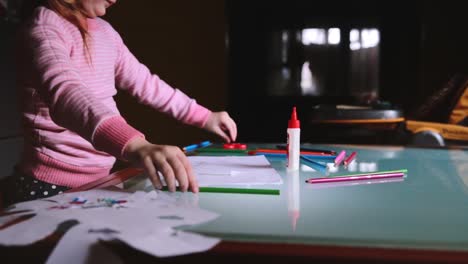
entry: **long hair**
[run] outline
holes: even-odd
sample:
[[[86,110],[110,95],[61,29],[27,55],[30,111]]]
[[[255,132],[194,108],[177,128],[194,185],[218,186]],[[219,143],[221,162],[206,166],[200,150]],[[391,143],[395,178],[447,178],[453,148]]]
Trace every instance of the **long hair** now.
[[[76,26],[80,33],[83,40],[85,51],[86,57],[89,63],[91,59],[89,52],[88,39],[88,32],[86,18],[78,1],[79,0],[24,0],[20,13],[22,20],[25,20],[31,16],[35,8],[39,6],[46,6],[64,18],[71,23]]]

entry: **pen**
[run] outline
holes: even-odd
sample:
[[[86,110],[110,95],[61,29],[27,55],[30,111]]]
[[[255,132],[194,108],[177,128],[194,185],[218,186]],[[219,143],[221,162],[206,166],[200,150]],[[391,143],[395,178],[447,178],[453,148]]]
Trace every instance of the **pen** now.
[[[407,171],[408,170],[398,170],[394,171],[378,172],[373,173],[357,174],[338,176],[334,177],[312,178],[306,180],[306,183],[321,183],[342,182],[348,181],[367,180],[383,179],[396,178],[400,178],[404,177],[404,176]]]
[[[246,194],[250,194],[271,195],[279,195],[281,190],[277,189],[262,189],[242,188],[220,187],[199,187],[199,192],[220,193],[229,193]],[[167,186],[163,186],[162,191],[167,191],[168,187]],[[177,188],[177,191],[179,191],[179,188]]]
[[[203,141],[203,142],[196,144],[194,144],[183,147],[184,152],[188,152],[193,151],[199,148],[207,147],[207,146],[211,145],[211,142],[209,141]]]
[[[336,156],[335,161],[335,166],[339,166],[345,157],[346,153],[346,152],[347,151],[343,150]]]
[[[344,166],[346,166],[350,164],[355,158],[355,157],[357,154],[356,152],[352,152],[343,162]]]

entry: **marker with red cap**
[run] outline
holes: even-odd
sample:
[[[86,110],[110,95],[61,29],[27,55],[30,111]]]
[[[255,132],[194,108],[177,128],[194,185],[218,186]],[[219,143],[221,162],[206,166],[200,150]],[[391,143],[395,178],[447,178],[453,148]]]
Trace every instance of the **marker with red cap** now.
[[[352,152],[343,162],[344,166],[348,166],[355,158],[357,154],[356,152]]]
[[[287,170],[298,170],[300,162],[300,122],[297,118],[296,107],[294,107],[292,112],[291,117],[288,123],[287,136]]]

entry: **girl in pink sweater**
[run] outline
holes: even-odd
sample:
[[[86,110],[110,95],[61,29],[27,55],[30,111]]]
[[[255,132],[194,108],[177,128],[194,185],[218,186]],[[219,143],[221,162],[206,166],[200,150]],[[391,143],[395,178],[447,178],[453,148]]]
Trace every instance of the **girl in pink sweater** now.
[[[146,140],[143,134],[128,124],[120,114],[113,99],[117,87],[125,90],[141,102],[182,122],[202,128],[217,134],[227,142],[235,141],[237,132],[236,124],[226,112],[212,112],[179,90],[173,88],[151,72],[132,55],[117,32],[107,22],[100,18],[116,0],[47,0],[34,10],[21,35],[18,63],[19,87],[22,97],[22,105],[25,143],[22,159],[15,174],[7,179],[5,203],[48,197],[108,175],[116,158],[130,161],[144,169],[156,188],[163,187],[158,172],[162,175],[170,190],[175,191],[176,181],[182,191],[198,192],[198,187],[190,163],[179,147],[153,144]]]

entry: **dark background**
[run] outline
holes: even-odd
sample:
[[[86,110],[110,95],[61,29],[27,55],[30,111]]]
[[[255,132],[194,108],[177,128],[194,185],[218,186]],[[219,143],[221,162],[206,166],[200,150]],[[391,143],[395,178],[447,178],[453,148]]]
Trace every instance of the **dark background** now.
[[[287,122],[292,105],[298,105],[300,118],[315,105],[323,102],[336,103],[349,102],[348,97],[274,97],[265,95],[264,52],[267,43],[263,37],[268,30],[299,25],[329,25],[335,23],[342,25],[364,25],[368,23],[378,23],[381,33],[380,98],[393,104],[408,113],[419,105],[430,95],[440,88],[456,73],[464,73],[468,67],[468,41],[466,12],[461,1],[300,1],[296,0],[280,1],[216,0],[193,1],[177,0],[167,1],[134,0],[120,1],[109,9],[105,18],[116,28],[131,51],[154,72],[173,86],[196,98],[199,103],[215,111],[227,109],[239,124],[239,141],[284,141]],[[15,100],[13,42],[16,24],[0,19],[0,118],[2,123],[0,134],[2,168],[9,168],[1,174],[8,173],[15,161],[21,145],[21,133]],[[122,113],[132,125],[144,132],[150,140],[156,143],[183,145],[216,138],[198,129],[186,126],[143,106],[137,105],[136,101],[120,93],[116,98]],[[304,120],[303,136],[314,127],[307,127]]]
[[[346,89],[336,96],[268,96],[267,68],[269,40],[269,34],[274,30],[314,27],[364,28],[369,27],[377,27],[381,32],[380,49],[380,66],[379,99],[388,102],[409,116],[436,91],[442,88],[454,74],[467,72],[467,35],[463,33],[468,25],[460,2],[452,1],[293,1],[256,1],[238,0],[227,1],[228,33],[230,40],[229,44],[228,73],[229,108],[238,122],[241,138],[247,141],[278,141],[285,137],[285,129],[292,107],[297,105],[302,123],[302,139],[309,142],[320,141],[349,143],[353,140],[353,136],[345,137],[339,139],[327,137],[328,130],[309,122],[310,113],[317,104],[348,104],[357,101],[348,95]],[[342,79],[347,76],[337,75],[336,79]],[[372,143],[372,139],[366,141]]]

